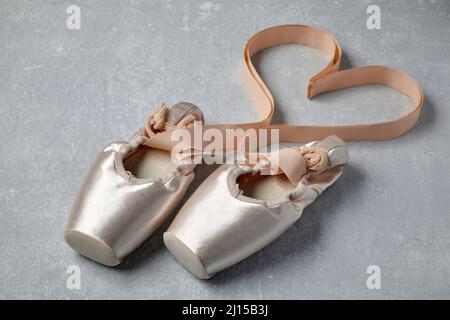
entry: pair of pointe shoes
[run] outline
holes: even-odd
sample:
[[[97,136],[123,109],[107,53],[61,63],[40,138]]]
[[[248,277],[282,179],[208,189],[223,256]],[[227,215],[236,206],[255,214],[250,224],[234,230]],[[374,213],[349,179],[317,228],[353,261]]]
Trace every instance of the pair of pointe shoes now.
[[[206,279],[253,254],[276,239],[301,216],[303,209],[312,202],[341,175],[344,165],[347,161],[347,150],[343,141],[335,136],[330,136],[319,142],[312,142],[306,145],[282,150],[263,155],[257,164],[249,165],[222,165],[202,183],[182,207],[163,237],[165,245],[183,266],[199,278]],[[99,154],[84,181],[71,212],[65,234],[66,242],[79,253],[104,265],[114,266],[146,240],[168,217],[181,200],[194,177],[195,164],[187,164],[182,160],[173,163],[170,152],[146,145],[153,137],[173,127],[190,127],[194,121],[203,121],[203,115],[197,107],[188,103],[180,103],[169,109],[162,107],[149,117],[145,128],[138,131],[129,142],[118,142],[110,144]]]

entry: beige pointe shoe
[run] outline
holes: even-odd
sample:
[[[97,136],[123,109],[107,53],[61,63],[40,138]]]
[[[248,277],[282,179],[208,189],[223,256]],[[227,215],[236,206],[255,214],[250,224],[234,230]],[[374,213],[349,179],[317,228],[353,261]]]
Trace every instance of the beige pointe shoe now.
[[[193,125],[194,120],[203,122],[203,115],[199,108],[189,103],[178,103],[169,109],[163,104],[147,118],[146,128],[140,129],[129,142],[118,142],[110,144],[100,153],[86,176],[72,209],[65,233],[65,240],[75,251],[95,261],[108,266],[114,266],[120,263],[122,259],[134,250],[158,228],[180,201],[194,177],[193,169],[196,165],[172,161],[170,152],[151,147],[152,138],[169,128],[184,128]]]
[[[208,279],[216,273],[244,259],[269,244],[277,238],[300,217],[304,208],[312,202],[341,175],[344,165],[347,161],[347,150],[343,141],[335,136],[331,136],[319,142],[313,142],[303,147],[280,150],[275,158],[275,153],[264,156],[256,166],[230,165],[223,165],[207,178],[184,205],[169,228],[164,234],[164,241],[166,246],[182,265],[199,278]],[[270,175],[261,175],[262,171]]]

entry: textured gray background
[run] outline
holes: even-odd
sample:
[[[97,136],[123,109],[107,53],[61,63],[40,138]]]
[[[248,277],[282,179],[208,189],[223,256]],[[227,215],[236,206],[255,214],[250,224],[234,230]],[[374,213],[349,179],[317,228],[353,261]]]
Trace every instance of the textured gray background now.
[[[449,214],[450,124],[450,1],[255,1],[241,2],[204,0],[199,2],[156,1],[1,1],[0,6],[0,141],[3,151],[0,157],[0,298],[196,298],[200,299],[241,298],[450,298],[450,218]],[[413,131],[394,141],[350,143],[351,160],[340,180],[305,211],[303,217],[277,241],[248,259],[206,281],[198,280],[176,263],[162,243],[162,231],[167,224],[117,268],[104,267],[77,255],[63,242],[63,232],[67,216],[84,175],[98,151],[110,141],[127,139],[143,122],[144,116],[163,100],[170,104],[183,100],[198,104],[204,111],[209,124],[251,121],[257,119],[241,80],[242,52],[246,39],[261,28],[284,23],[308,24],[333,32],[344,49],[344,67],[383,64],[403,68],[420,82],[426,95],[426,103],[418,125]],[[293,123],[312,124],[365,123],[395,118],[412,107],[409,100],[388,88],[371,86],[328,94],[311,101],[304,99],[307,81],[326,61],[324,56],[315,50],[294,45],[270,49],[257,58],[257,64],[273,92],[278,106],[275,120]],[[366,29],[366,8],[371,2],[381,6],[382,30]],[[66,7],[74,3],[81,7],[81,31],[66,29]],[[373,263],[381,267],[382,290],[368,290],[366,268]],[[66,289],[67,267],[73,264],[81,266],[81,290]],[[198,176],[189,193],[212,171],[213,167],[198,167]]]

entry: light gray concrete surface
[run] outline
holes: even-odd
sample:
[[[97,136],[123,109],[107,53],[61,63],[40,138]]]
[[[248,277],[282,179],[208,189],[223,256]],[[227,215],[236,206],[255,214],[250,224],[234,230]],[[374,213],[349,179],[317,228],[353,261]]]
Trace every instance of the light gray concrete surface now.
[[[327,298],[450,298],[450,217],[449,213],[450,127],[450,1],[254,1],[240,2],[205,0],[199,2],[163,1],[2,1],[0,5],[0,141],[3,151],[0,157],[0,298],[78,299],[97,298],[203,299],[242,298],[306,299]],[[380,64],[403,68],[421,83],[427,98],[417,128],[394,141],[350,143],[351,161],[339,181],[304,212],[303,217],[279,239],[253,256],[207,281],[198,280],[179,265],[163,246],[161,229],[117,268],[104,267],[75,254],[63,241],[63,231],[69,211],[85,173],[99,150],[110,141],[127,139],[143,122],[145,115],[162,100],[170,104],[185,100],[198,104],[204,110],[208,123],[230,123],[256,120],[256,116],[242,83],[241,74],[243,46],[247,38],[262,28],[285,23],[309,24],[332,32],[341,43],[344,53],[344,67]],[[277,103],[276,120],[292,123],[313,124],[367,123],[393,118],[412,108],[408,98],[387,88],[370,86],[328,94],[311,101],[304,99],[307,79],[325,63],[325,57],[315,50],[298,46],[286,46],[268,50],[257,58],[257,64],[274,94]],[[366,7],[373,3],[381,7],[382,30],[367,30]],[[81,30],[68,30],[66,9],[72,3],[81,7]],[[366,286],[368,265],[378,265],[381,269],[381,290],[369,290]],[[67,267],[77,264],[81,270],[81,290],[66,289]],[[196,180],[187,197],[215,167],[198,167]]]

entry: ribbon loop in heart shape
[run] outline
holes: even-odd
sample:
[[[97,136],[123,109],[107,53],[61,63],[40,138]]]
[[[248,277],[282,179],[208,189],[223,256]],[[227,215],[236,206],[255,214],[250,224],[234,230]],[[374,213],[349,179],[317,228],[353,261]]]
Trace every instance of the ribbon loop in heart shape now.
[[[203,129],[216,129],[226,136],[225,129],[278,129],[280,142],[303,142],[322,139],[330,135],[336,135],[345,140],[385,140],[395,138],[403,134],[413,127],[417,121],[423,104],[423,93],[418,83],[411,77],[401,70],[384,66],[369,66],[339,71],[339,68],[342,52],[338,42],[332,35],[324,31],[305,25],[281,25],[262,30],[254,35],[247,41],[244,52],[244,79],[245,85],[255,107],[260,120],[253,123],[207,125]],[[408,113],[392,121],[369,124],[328,126],[302,126],[290,124],[271,124],[275,108],[274,100],[269,90],[253,65],[251,59],[253,55],[265,49],[279,45],[293,43],[302,44],[319,50],[329,56],[329,61],[323,69],[310,79],[307,95],[310,99],[320,94],[327,92],[361,85],[376,84],[386,85],[408,96],[414,102],[414,108]],[[171,150],[178,142],[171,139],[171,129],[154,136],[146,144],[160,149]],[[226,146],[232,145],[233,150],[240,144],[236,141]],[[176,129],[193,131],[193,128]],[[226,148],[224,151],[233,151]]]

